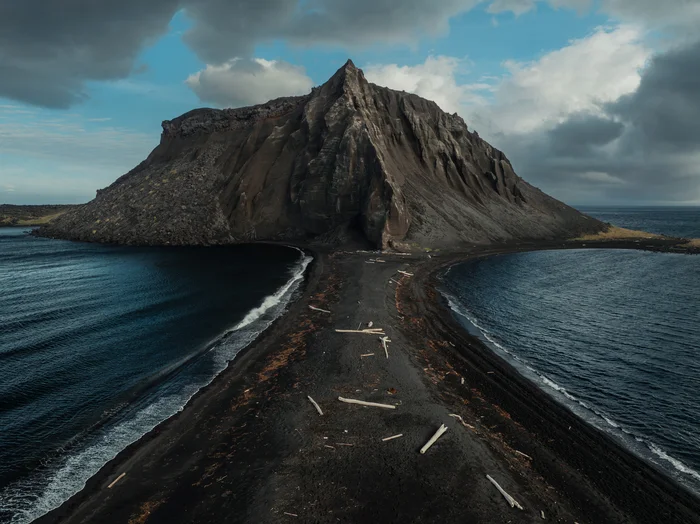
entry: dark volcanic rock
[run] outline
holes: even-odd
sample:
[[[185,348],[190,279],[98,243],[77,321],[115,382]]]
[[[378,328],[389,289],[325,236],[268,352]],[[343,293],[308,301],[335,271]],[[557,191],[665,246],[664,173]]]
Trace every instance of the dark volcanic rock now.
[[[435,103],[407,93],[395,91],[368,83],[350,60],[327,83],[305,96],[277,99],[258,106],[227,110],[197,109],[165,123],[160,144],[144,162],[99,193],[92,202],[66,214],[40,231],[43,235],[91,241],[143,244],[216,244],[256,240],[340,239],[348,229],[358,230],[376,247],[438,247],[519,239],[563,238],[604,229],[605,225],[540,192],[517,176],[505,155],[468,130],[461,117],[444,113]]]

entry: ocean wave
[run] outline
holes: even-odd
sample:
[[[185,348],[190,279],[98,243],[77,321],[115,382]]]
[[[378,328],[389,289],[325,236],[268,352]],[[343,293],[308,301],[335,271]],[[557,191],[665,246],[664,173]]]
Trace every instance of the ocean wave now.
[[[603,430],[625,441],[623,435],[641,444],[652,453],[650,457],[648,453],[639,453],[658,465],[658,459],[661,459],[674,470],[679,473],[692,477],[695,481],[700,481],[700,473],[669,454],[647,438],[634,434],[601,410],[582,400],[569,392],[565,388],[531,366],[502,344],[498,342],[486,328],[482,327],[473,314],[463,307],[455,297],[442,289],[443,294],[451,310],[468,321],[476,329],[480,336],[492,346],[504,353],[512,360],[518,361],[515,368],[522,372],[524,367],[526,371],[523,375],[528,379],[538,381],[547,389],[553,390],[568,401],[570,408],[586,421]],[[573,405],[579,406],[575,410]]]
[[[691,468],[679,460],[671,456],[652,442],[645,441],[645,443],[652,453],[670,464],[678,471],[692,477],[698,481],[700,481],[700,473]]]
[[[248,345],[283,313],[299,285],[312,258],[298,249],[301,253],[300,261],[291,269],[290,279],[273,294],[265,298],[259,306],[251,310],[233,329],[229,329],[206,346],[206,352],[198,351],[195,357],[207,353],[212,356],[213,368],[211,374],[205,378],[183,385],[175,394],[167,394],[138,407],[139,399],[130,405],[121,405],[105,415],[115,415],[122,418],[114,424],[103,424],[93,427],[95,431],[70,447],[59,457],[47,460],[44,466],[33,475],[5,487],[0,493],[0,521],[7,521],[11,524],[27,524],[56,508],[82,489],[88,480],[121,451],[163,422],[183,410],[185,406],[198,391],[209,384],[222,372],[241,350]],[[157,373],[157,381],[162,382],[164,375],[170,375],[194,359],[189,357]]]
[[[302,279],[308,265],[312,261],[312,257],[308,256],[302,250],[302,260],[292,272],[292,278],[276,292],[264,299],[260,306],[251,310],[233,329],[233,331],[239,330],[251,324],[261,317],[269,310],[278,305],[290,289]]]

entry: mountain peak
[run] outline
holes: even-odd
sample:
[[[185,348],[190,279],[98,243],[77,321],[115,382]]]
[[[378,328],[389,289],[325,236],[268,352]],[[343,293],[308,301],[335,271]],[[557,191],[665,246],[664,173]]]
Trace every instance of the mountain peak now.
[[[361,83],[366,83],[362,70],[357,68],[351,59],[348,59],[344,65],[338,69],[334,75],[325,83],[335,90],[338,88],[342,87],[344,91],[353,91],[360,88]]]

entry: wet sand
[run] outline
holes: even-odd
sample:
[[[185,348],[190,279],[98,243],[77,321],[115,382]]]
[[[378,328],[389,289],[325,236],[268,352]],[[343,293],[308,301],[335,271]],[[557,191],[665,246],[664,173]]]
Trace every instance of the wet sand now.
[[[512,367],[460,327],[435,290],[437,273],[451,264],[475,256],[558,246],[519,244],[437,256],[380,255],[384,263],[370,262],[377,254],[316,251],[303,294],[276,323],[236,359],[212,384],[198,393],[182,411],[118,455],[89,481],[85,489],[38,522],[170,523],[177,522],[271,523],[276,522],[352,523],[429,522],[542,522],[542,511],[547,521],[577,523],[700,523],[700,499],[632,455],[607,436],[585,423],[517,373]],[[334,329],[355,329],[371,320],[391,337],[388,360],[376,335],[336,333]],[[338,396],[396,405],[394,410],[339,403]],[[424,456],[418,451],[442,423],[450,428]],[[487,479],[488,473],[525,508],[512,508]],[[314,397],[324,412],[321,417],[306,396]],[[604,247],[640,247],[630,243],[606,243]],[[403,437],[384,442],[382,438],[403,433]],[[328,310],[331,314],[310,310],[309,305]]]

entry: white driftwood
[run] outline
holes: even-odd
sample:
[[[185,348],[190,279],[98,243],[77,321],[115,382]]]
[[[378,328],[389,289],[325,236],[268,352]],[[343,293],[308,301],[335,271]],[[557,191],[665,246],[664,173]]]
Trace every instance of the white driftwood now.
[[[369,353],[365,354],[361,354],[360,356],[361,358],[370,356],[374,356],[376,354],[372,353]]]
[[[373,328],[369,329],[348,330],[338,329],[334,330],[339,333],[354,333],[374,335],[385,335],[385,334],[382,328]]]
[[[467,424],[461,416],[457,414],[449,414],[449,416],[458,419],[462,425],[466,427],[475,431],[477,431],[475,427],[469,424]]]
[[[315,402],[313,398],[309,396],[306,396],[316,409],[318,411],[319,415],[323,415],[323,413],[319,405]]]
[[[396,409],[396,406],[387,404],[383,404],[363,401],[354,399],[349,399],[341,397],[338,397],[338,400],[345,403],[362,405],[364,406],[384,408],[391,409]]]
[[[368,328],[372,328],[373,324],[373,321],[369,321],[367,325]]]
[[[546,519],[545,516],[545,514],[543,510],[541,510],[540,515],[541,513],[541,517],[544,521]]]
[[[408,276],[410,277],[415,275],[413,273],[405,272],[407,271],[398,270],[398,272],[406,276]]]
[[[312,310],[321,312],[329,314],[332,312],[327,310],[326,310],[309,305],[308,307]]]
[[[399,434],[395,435],[388,437],[382,439],[383,442],[389,441],[394,439],[399,438],[403,436],[403,434]]]
[[[442,423],[440,427],[427,443],[421,448],[420,453],[425,454],[432,445],[446,432],[448,428]]]
[[[126,475],[125,471],[124,473],[121,473],[113,482],[108,485],[108,489],[110,489],[120,480]]]
[[[515,453],[520,455],[532,461],[533,459],[532,457],[520,451],[516,450],[514,450]]]
[[[391,342],[391,340],[386,336],[382,337],[381,336],[380,340],[382,343],[385,353],[387,360],[389,357],[387,343]]]
[[[462,377],[460,381],[461,385],[464,385],[465,381],[464,377]]]
[[[284,512],[284,514],[290,516],[294,517],[298,517],[298,515],[296,514],[291,513],[287,512]]]
[[[507,501],[511,507],[516,507],[521,510],[523,510],[523,507],[509,494],[489,475],[486,475],[487,479],[494,485]]]

